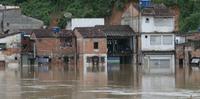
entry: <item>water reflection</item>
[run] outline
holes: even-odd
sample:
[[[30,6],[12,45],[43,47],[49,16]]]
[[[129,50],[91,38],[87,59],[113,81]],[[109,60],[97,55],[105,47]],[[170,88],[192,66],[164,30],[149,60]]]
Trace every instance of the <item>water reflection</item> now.
[[[180,70],[177,66],[176,74],[161,74],[163,73],[155,74],[148,74],[142,72],[142,67],[135,69],[133,65],[129,64],[128,65],[112,64],[107,64],[107,71],[90,71],[84,72],[84,69],[77,69],[80,71],[75,71],[74,64],[70,64],[60,63],[59,65],[55,64],[46,64],[34,65],[30,71],[30,67],[26,66],[22,68],[23,72],[21,73],[17,70],[6,68],[5,71],[0,71],[0,85],[1,89],[0,91],[0,95],[2,99],[61,99],[199,99],[200,97],[200,71],[197,69],[181,68]],[[81,67],[80,65],[76,67]]]

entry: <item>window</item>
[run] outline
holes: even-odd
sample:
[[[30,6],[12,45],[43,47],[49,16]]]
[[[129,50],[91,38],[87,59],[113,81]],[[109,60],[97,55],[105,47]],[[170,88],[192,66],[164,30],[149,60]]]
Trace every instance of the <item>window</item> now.
[[[173,36],[171,35],[164,35],[163,38],[163,45],[172,45],[173,43]]]
[[[145,23],[149,23],[150,22],[149,18],[146,18]]]
[[[62,38],[60,39],[61,45],[61,47],[72,47],[72,39],[70,38]]]
[[[102,57],[100,58],[102,63],[105,63],[105,57]]]
[[[6,50],[6,43],[0,43],[0,50]]]
[[[159,35],[151,35],[150,38],[150,44],[153,45],[161,45],[161,36]]]
[[[155,26],[173,26],[173,18],[155,18]]]
[[[94,42],[94,49],[98,49],[98,42]]]

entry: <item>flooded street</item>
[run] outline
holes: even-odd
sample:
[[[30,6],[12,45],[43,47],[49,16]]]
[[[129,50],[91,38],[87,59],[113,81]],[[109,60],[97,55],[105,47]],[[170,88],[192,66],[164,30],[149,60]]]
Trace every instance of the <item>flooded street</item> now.
[[[195,69],[188,71],[187,75],[187,70],[183,69],[177,69],[175,75],[171,74],[146,74],[142,73],[140,69],[134,70],[131,65],[115,65],[117,66],[108,67],[108,72],[90,72],[83,74],[76,72],[68,70],[63,66],[52,66],[54,67],[43,66],[35,68],[35,72],[31,72],[26,68],[24,66],[22,74],[19,70],[6,68],[6,70],[0,71],[0,95],[2,99],[200,99],[200,73],[199,69]]]

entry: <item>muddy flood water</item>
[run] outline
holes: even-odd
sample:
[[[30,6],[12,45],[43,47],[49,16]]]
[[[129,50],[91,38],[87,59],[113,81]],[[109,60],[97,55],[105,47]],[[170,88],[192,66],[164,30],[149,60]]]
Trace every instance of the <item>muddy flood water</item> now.
[[[108,66],[107,72],[89,72],[84,74],[67,69],[65,66],[50,66],[45,66],[36,67],[34,72],[31,72],[29,67],[24,67],[22,72],[18,69],[11,69],[7,68],[0,71],[0,99],[200,99],[200,70],[198,69],[187,70],[183,68],[177,68],[175,74],[147,74],[142,72],[140,68],[134,70],[132,65],[118,65],[110,67]]]

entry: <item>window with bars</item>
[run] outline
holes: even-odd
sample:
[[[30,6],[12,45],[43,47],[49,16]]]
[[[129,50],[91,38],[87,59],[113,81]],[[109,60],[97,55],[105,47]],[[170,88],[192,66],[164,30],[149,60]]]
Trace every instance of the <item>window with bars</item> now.
[[[150,38],[150,45],[161,45],[161,35],[151,35]]]
[[[164,35],[163,38],[163,45],[172,45],[173,43],[173,36],[171,35]]]

